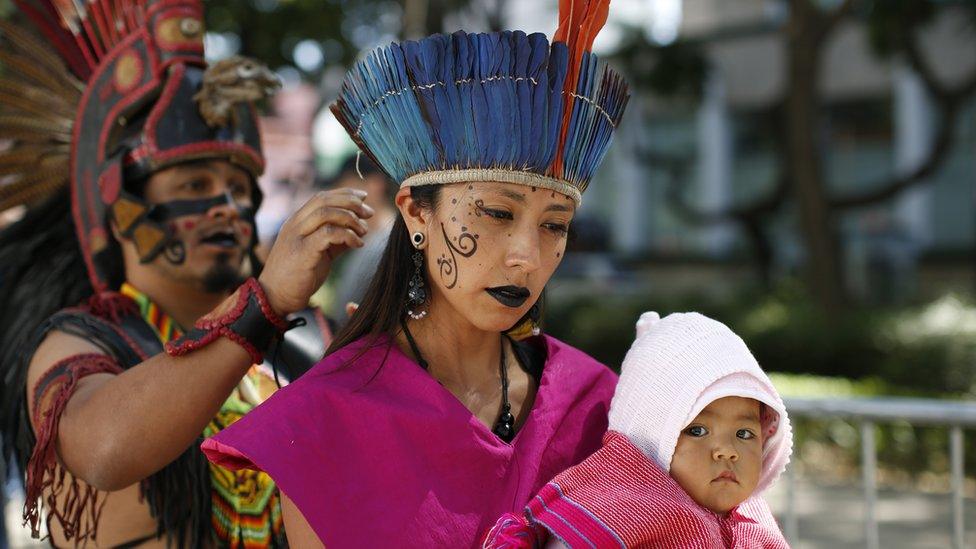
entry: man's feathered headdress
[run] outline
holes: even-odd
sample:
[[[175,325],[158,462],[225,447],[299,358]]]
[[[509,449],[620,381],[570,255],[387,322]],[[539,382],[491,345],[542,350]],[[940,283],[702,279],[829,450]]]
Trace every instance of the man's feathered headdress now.
[[[249,102],[261,98],[278,84],[274,75],[252,61],[238,58],[222,62],[208,69],[204,57],[203,7],[200,0],[14,0],[21,13],[32,22],[36,33],[0,20],[0,208],[0,212],[18,204],[36,204],[70,183],[72,191],[72,212],[78,238],[95,292],[108,289],[107,273],[112,271],[106,252],[109,244],[108,219],[114,220],[122,234],[134,241],[144,262],[152,259],[167,243],[167,228],[149,218],[149,206],[126,191],[123,181],[138,180],[174,164],[203,159],[226,159],[259,176],[264,167],[255,111]]]
[[[560,0],[559,26],[550,45],[544,35],[507,31],[502,33],[435,35],[416,42],[395,43],[372,52],[348,73],[338,98],[330,108],[361,150],[403,186],[482,181],[510,182],[551,189],[572,197],[577,204],[609,147],[613,131],[618,126],[629,97],[628,85],[617,72],[601,65],[590,51],[594,38],[607,21],[609,0]]]

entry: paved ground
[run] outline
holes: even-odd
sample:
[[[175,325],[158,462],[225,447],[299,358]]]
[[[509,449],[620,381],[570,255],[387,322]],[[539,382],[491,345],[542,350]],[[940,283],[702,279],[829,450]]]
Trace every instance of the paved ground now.
[[[793,540],[794,549],[828,548],[833,549],[860,549],[865,546],[863,497],[860,486],[816,485],[808,481],[801,480],[797,482],[798,540]],[[880,547],[887,549],[903,548],[908,549],[924,548],[941,549],[951,548],[951,499],[949,494],[928,494],[888,490],[879,490],[876,509],[879,520]],[[767,495],[767,499],[782,526],[786,503],[786,483],[781,480]],[[964,512],[966,531],[966,547],[976,547],[976,501],[970,498],[965,501]]]
[[[794,549],[828,548],[833,549],[859,549],[864,547],[863,505],[859,486],[833,486],[817,485],[802,480],[797,483],[797,507],[799,515],[799,541],[794,543]],[[943,549],[951,547],[951,516],[949,495],[934,495],[886,490],[880,490],[878,502],[881,547],[888,549]],[[20,501],[10,501],[5,510],[11,548],[39,547],[20,526]],[[786,506],[785,482],[781,481],[766,497],[782,525],[782,515]],[[965,510],[967,530],[967,547],[976,547],[976,501],[967,498]]]

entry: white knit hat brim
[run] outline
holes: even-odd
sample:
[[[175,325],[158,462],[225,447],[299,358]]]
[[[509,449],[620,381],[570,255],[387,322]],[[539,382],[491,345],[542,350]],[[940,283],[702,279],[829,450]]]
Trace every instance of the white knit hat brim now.
[[[755,494],[759,495],[774,483],[788,464],[792,451],[791,444],[785,444],[792,439],[792,429],[784,403],[768,380],[764,380],[747,373],[735,373],[717,380],[703,392],[689,412],[685,422],[686,427],[710,404],[722,398],[731,397],[751,398],[765,405],[776,414],[774,432],[770,435],[763,433],[762,470]]]
[[[742,396],[760,401],[778,414],[779,426],[776,433],[764,447],[763,471],[757,493],[772,485],[786,467],[792,450],[792,433],[785,407],[768,377],[762,370],[742,340],[723,324],[697,313],[675,313],[661,320],[656,313],[644,313],[636,326],[638,335],[626,356],[609,414],[609,428],[623,434],[668,472],[680,432],[706,406],[718,398],[726,396]],[[726,378],[740,383],[717,383]]]

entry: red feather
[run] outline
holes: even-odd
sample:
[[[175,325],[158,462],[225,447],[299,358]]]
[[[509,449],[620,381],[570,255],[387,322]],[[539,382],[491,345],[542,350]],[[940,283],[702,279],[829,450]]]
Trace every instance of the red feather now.
[[[563,163],[562,152],[566,137],[575,99],[572,95],[576,90],[579,78],[580,67],[584,54],[590,51],[597,35],[604,26],[608,18],[610,0],[560,0],[559,17],[559,26],[553,38],[553,42],[560,41],[566,43],[569,51],[568,69],[564,89],[565,94],[563,119],[553,171],[557,177],[563,176]]]

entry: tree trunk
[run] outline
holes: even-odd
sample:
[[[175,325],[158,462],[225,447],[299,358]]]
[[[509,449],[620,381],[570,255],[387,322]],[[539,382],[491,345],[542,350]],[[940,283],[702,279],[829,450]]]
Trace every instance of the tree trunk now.
[[[404,0],[404,7],[402,29],[402,36],[404,39],[411,40],[422,38],[428,34],[428,28],[427,28],[429,9],[429,0]]]
[[[828,311],[840,308],[844,300],[838,244],[828,206],[824,179],[819,120],[820,102],[818,86],[822,44],[826,25],[823,16],[809,0],[792,0],[787,46],[788,78],[786,98],[787,168],[799,216],[800,229],[806,250],[805,274],[809,287],[818,303]]]

